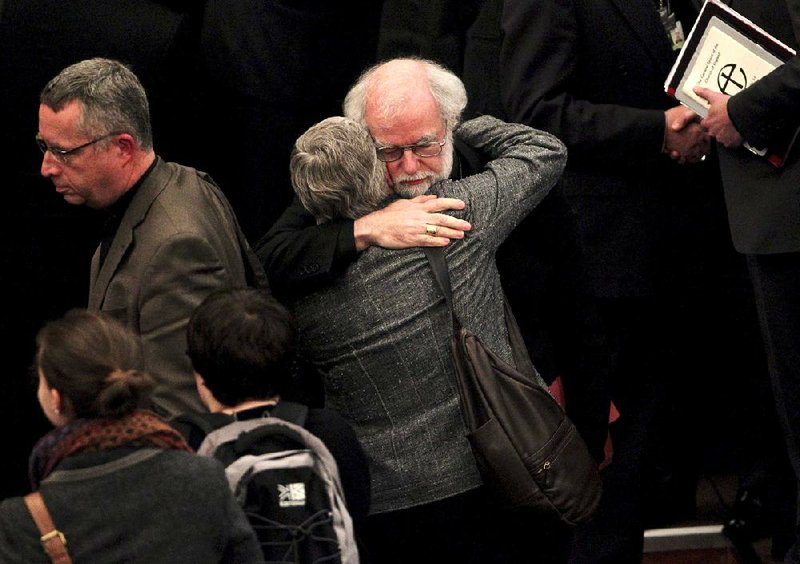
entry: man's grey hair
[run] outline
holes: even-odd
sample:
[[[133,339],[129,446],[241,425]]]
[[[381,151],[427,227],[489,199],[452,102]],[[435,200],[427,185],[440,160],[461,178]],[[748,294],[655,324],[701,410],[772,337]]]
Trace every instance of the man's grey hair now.
[[[45,86],[40,95],[40,103],[57,112],[73,101],[79,102],[82,109],[79,127],[82,133],[91,137],[95,137],[115,132],[132,134],[142,149],[151,149],[153,144],[148,100],[144,88],[134,73],[125,65],[118,61],[101,58],[93,58],[76,63],[64,69]]]
[[[397,103],[398,98],[389,94],[383,86],[386,78],[380,71],[386,64],[399,62],[416,63],[421,66],[427,79],[427,85],[439,109],[442,119],[446,122],[448,130],[452,131],[459,125],[463,111],[467,104],[467,95],[465,87],[460,78],[452,72],[434,61],[418,58],[401,58],[376,64],[363,72],[346,95],[343,105],[344,115],[365,126],[367,105],[372,92],[379,96],[371,101],[378,105],[380,115],[387,117],[391,117],[404,111],[403,107]]]
[[[292,185],[304,207],[321,223],[337,218],[356,219],[378,209],[387,196],[384,166],[378,161],[374,144],[366,128],[352,120],[339,116],[326,119],[312,126],[298,138],[293,149],[290,164]]]

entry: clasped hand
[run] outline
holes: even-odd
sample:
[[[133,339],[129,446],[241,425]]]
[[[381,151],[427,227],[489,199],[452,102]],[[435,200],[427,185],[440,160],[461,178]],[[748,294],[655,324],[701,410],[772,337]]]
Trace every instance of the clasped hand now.
[[[463,210],[466,204],[461,200],[453,198],[440,198],[430,194],[416,197],[412,199],[400,199],[381,209],[360,218],[354,222],[354,232],[357,250],[361,251],[370,246],[378,246],[390,249],[399,249],[426,246],[430,247],[445,246],[453,239],[463,239],[465,231],[471,230],[471,225],[466,221],[441,213],[447,210]]]
[[[682,106],[676,106],[665,111],[666,128],[664,144],[664,151],[673,159],[682,164],[700,162],[708,153],[710,149],[710,139],[708,133],[701,124],[701,118],[691,110]]]

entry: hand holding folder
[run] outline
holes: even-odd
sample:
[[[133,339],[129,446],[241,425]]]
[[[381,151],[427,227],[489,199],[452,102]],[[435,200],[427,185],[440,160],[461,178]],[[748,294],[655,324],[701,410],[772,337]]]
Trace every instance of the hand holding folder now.
[[[709,103],[708,113],[701,123],[708,130],[709,134],[725,147],[732,148],[743,145],[744,140],[729,118],[727,111],[727,102],[730,96],[718,92],[705,87],[695,86],[694,91],[700,98]]]
[[[727,118],[727,98],[736,94],[771,72],[795,55],[795,51],[718,0],[706,0],[696,22],[689,34],[665,83],[665,91],[704,118],[704,123],[721,144],[727,147],[743,145],[756,155],[764,157],[777,168],[782,165],[797,136],[797,131],[792,132],[786,139],[776,140],[772,147],[754,148],[746,143]],[[710,101],[715,101],[715,114],[709,116]]]

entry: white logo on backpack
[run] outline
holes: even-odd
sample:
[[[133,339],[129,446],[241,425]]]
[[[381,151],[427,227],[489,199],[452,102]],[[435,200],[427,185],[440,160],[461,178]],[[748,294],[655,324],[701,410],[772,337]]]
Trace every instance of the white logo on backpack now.
[[[278,484],[278,489],[280,504],[281,507],[285,507],[304,506],[306,502],[306,498],[305,483],[292,483],[286,485]]]

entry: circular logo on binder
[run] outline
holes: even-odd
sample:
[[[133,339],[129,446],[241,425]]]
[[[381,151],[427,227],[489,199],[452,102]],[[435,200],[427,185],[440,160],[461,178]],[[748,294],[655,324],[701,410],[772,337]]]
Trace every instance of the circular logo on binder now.
[[[747,76],[743,68],[734,63],[723,65],[718,73],[717,82],[721,93],[726,94],[731,96],[736,94],[747,87]]]

